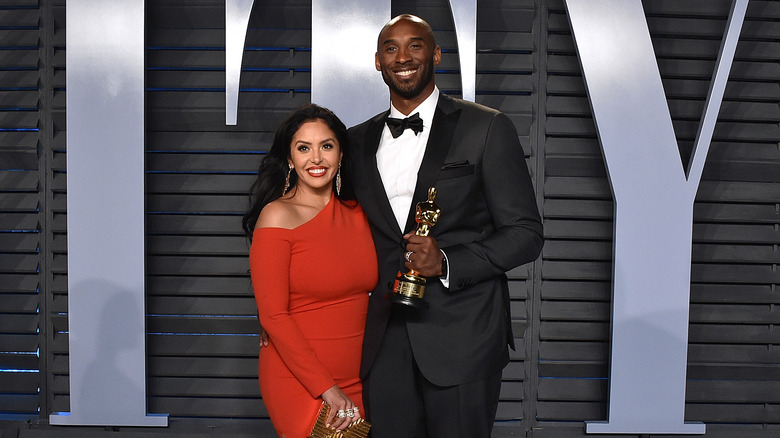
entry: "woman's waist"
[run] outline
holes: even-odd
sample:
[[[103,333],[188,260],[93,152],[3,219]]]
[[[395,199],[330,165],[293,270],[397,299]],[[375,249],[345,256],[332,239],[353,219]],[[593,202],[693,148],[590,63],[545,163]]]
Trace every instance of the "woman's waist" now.
[[[289,313],[291,317],[307,339],[325,339],[362,337],[365,327],[368,296],[363,299],[347,298],[340,300],[325,302],[308,303],[297,307],[291,306]]]

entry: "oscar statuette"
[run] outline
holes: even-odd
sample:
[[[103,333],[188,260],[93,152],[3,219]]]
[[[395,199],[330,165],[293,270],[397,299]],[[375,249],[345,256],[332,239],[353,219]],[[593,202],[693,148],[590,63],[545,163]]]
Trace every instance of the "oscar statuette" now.
[[[426,286],[426,279],[418,274],[414,269],[410,269],[410,271],[406,273],[399,272],[394,283],[391,298],[392,302],[421,309],[427,309],[430,305],[423,299]],[[428,200],[416,204],[416,209],[415,220],[418,224],[414,235],[423,236],[428,236],[431,228],[435,225],[439,218],[441,210],[434,202],[437,192],[435,187],[428,188]]]

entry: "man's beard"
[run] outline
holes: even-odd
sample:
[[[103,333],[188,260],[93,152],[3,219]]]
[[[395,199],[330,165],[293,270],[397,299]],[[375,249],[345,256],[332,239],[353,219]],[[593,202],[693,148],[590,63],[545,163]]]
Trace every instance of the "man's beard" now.
[[[411,99],[417,96],[433,81],[434,69],[433,59],[431,58],[427,65],[421,66],[421,74],[420,79],[416,82],[408,84],[402,84],[396,81],[391,71],[387,68],[383,68],[381,71],[384,82],[387,84],[391,91],[406,99]]]

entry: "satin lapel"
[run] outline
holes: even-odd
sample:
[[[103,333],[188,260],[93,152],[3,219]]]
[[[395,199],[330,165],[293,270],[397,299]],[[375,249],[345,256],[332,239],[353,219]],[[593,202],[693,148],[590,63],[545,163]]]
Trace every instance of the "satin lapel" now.
[[[415,229],[415,220],[416,204],[426,200],[429,187],[433,186],[438,179],[438,175],[449,150],[460,115],[460,111],[455,108],[452,99],[442,94],[439,98],[423,160],[419,170],[412,203],[404,231],[407,232]]]
[[[384,125],[385,120],[390,111],[375,118],[364,140],[363,155],[361,159],[361,164],[365,177],[366,186],[358,189],[367,195],[360,198],[361,205],[372,223],[394,239],[399,238],[401,234],[386,193],[377,167],[376,154]]]

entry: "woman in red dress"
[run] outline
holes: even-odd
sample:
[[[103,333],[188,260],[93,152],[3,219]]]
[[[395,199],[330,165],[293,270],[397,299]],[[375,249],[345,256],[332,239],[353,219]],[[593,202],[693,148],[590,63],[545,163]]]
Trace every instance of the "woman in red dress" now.
[[[330,426],[341,431],[364,413],[359,374],[362,344],[369,293],[378,280],[376,255],[367,220],[351,193],[345,156],[348,152],[347,132],[343,123],[329,110],[310,103],[293,112],[277,129],[273,145],[261,164],[253,190],[252,208],[244,217],[243,226],[252,241],[250,252],[251,277],[261,325],[269,337],[268,345],[262,347],[259,358],[259,383],[264,402],[277,432],[283,438],[306,438],[311,431],[323,401],[331,404]]]

